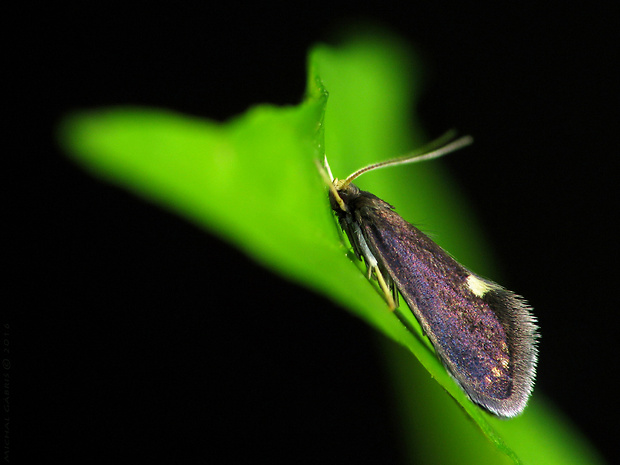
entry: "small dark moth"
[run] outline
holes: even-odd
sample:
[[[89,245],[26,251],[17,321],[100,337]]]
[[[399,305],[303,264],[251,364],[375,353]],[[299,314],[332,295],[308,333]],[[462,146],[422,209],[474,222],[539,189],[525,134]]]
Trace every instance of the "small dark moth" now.
[[[380,168],[436,158],[472,143],[471,137],[463,137],[437,149],[428,152],[370,165],[355,172],[344,180],[334,179],[327,164],[322,173],[330,187],[329,199],[340,225],[347,236],[358,259],[363,259],[368,269],[368,278],[375,277],[391,310],[397,308],[399,292],[419,322],[444,366],[472,401],[499,417],[512,417],[522,413],[533,389],[537,357],[537,324],[530,308],[523,298],[493,282],[476,275],[457,262],[446,252],[415,227],[394,212],[393,207],[373,194],[361,190],[351,182],[363,173]]]

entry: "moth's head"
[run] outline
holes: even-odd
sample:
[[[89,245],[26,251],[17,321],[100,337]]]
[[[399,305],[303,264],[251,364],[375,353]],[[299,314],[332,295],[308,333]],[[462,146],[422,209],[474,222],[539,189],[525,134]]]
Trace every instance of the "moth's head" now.
[[[347,211],[348,209],[347,205],[351,199],[358,196],[360,191],[358,187],[350,182],[334,179],[331,183],[332,188],[329,191],[329,196],[331,208],[338,213]]]

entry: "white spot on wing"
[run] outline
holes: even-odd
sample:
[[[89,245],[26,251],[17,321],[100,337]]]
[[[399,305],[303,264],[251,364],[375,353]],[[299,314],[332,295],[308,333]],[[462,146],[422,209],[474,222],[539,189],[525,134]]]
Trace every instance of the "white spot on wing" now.
[[[467,278],[467,284],[469,288],[473,294],[479,297],[483,297],[486,293],[493,289],[493,286],[490,284],[471,274]]]

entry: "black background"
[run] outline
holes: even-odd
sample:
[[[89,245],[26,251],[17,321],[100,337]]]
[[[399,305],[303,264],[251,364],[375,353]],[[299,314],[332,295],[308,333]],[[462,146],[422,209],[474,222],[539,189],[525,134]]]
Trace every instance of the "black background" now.
[[[448,157],[445,161],[474,206],[497,253],[507,287],[527,296],[536,309],[543,335],[537,384],[608,457],[612,457],[615,383],[617,352],[617,175],[618,79],[613,69],[618,32],[610,11],[600,3],[548,2],[543,5],[503,4],[477,9],[466,3],[406,2],[406,6],[377,3],[213,5],[198,7],[175,3],[164,7],[145,2],[141,7],[106,4],[73,9],[50,7],[8,15],[12,26],[8,73],[14,81],[4,92],[12,103],[6,159],[25,163],[9,173],[7,203],[20,214],[10,221],[11,287],[10,345],[11,351],[11,458],[30,453],[86,462],[196,458],[293,460],[394,463],[401,460],[384,372],[369,328],[326,300],[270,274],[233,249],[181,219],[92,178],[64,158],[53,139],[53,127],[68,111],[127,103],[163,107],[222,121],[258,103],[297,104],[304,94],[306,50],[350,19],[374,19],[417,47],[427,64],[427,85],[421,108],[422,119],[431,138],[453,127],[476,137],[467,157]]]

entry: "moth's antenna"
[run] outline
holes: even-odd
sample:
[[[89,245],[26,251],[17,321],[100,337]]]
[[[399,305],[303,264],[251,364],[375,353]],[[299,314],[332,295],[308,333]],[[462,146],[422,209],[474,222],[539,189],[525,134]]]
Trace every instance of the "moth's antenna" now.
[[[325,154],[324,159],[324,167],[328,175],[330,180],[333,181],[334,179],[330,166],[327,159],[327,157]]]
[[[364,173],[373,170],[398,165],[418,162],[437,158],[457,150],[466,146],[473,142],[473,137],[469,136],[464,136],[429,152],[426,147],[420,151],[415,152],[398,158],[369,165],[358,170],[353,173],[340,183],[339,189],[342,189],[349,185],[352,181]],[[431,146],[436,146],[438,141],[435,141]],[[445,136],[439,139],[441,141],[445,140]],[[446,136],[450,135],[449,132]]]

